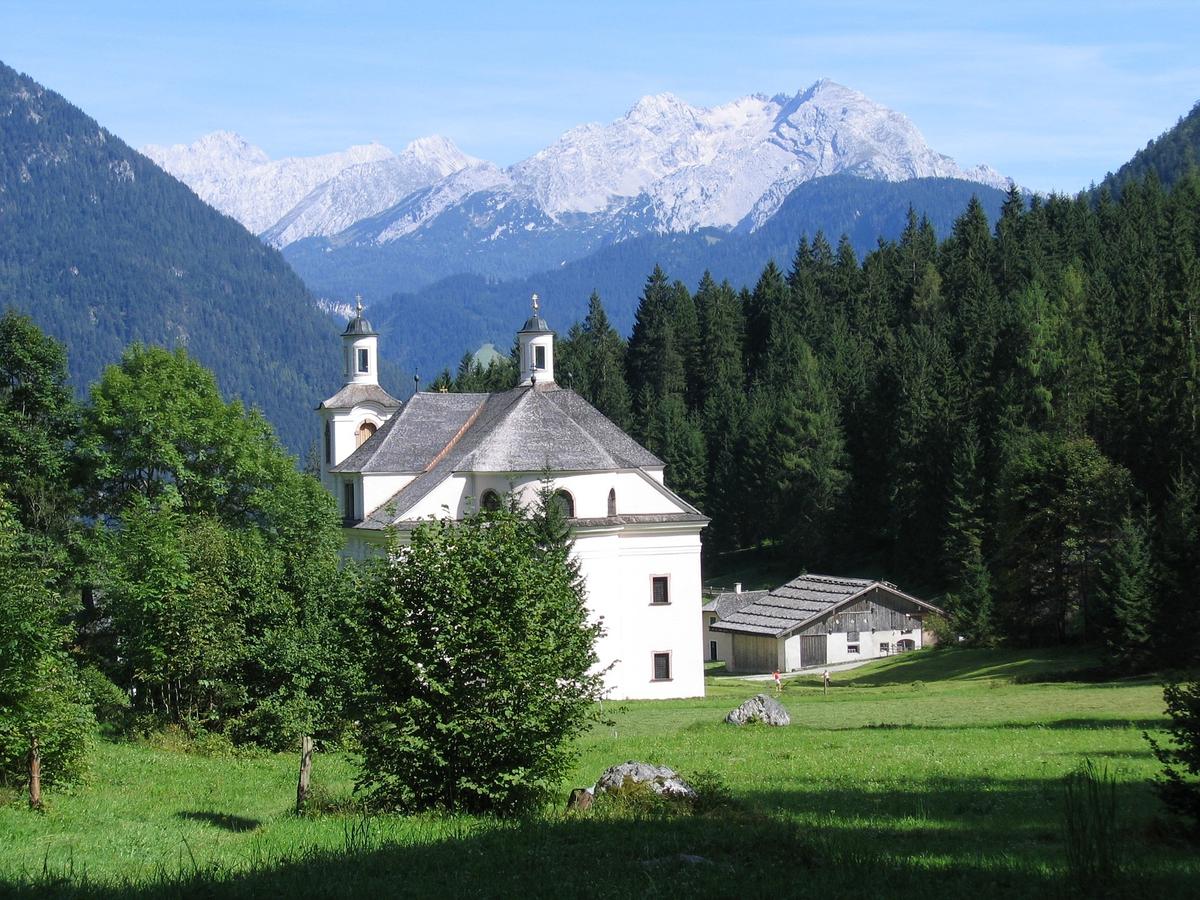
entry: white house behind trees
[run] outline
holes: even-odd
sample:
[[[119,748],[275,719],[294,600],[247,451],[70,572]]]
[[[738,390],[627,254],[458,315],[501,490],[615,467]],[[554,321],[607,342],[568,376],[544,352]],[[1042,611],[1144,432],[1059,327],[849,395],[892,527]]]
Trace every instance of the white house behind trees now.
[[[805,574],[775,589],[744,592],[738,584],[733,591],[720,594],[702,607],[705,657],[724,660],[728,670],[736,672],[790,671],[889,655],[930,645],[933,637],[925,631],[924,620],[929,613],[942,614],[940,608],[904,593],[888,582]]]
[[[512,492],[524,504],[532,503],[547,473],[566,512],[592,615],[603,620],[605,632],[596,647],[610,696],[619,699],[702,697],[700,533],[709,520],[664,485],[664,464],[574,392],[557,386],[554,379],[554,337],[538,310],[535,294],[533,312],[518,334],[521,357],[519,384],[511,390],[490,394],[419,392],[403,404],[378,386],[377,334],[363,317],[361,304],[343,334],[345,386],[318,407],[323,435],[321,477],[343,511],[347,555],[360,559],[385,547],[385,529],[395,528],[401,539],[424,519],[463,516]]]

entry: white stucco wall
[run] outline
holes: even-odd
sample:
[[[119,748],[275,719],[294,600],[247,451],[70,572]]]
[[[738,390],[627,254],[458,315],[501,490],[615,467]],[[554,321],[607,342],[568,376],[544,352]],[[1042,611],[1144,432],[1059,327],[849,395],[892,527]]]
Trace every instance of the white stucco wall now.
[[[827,651],[827,662],[831,664],[866,659],[871,659],[896,653],[896,644],[901,640],[913,640],[915,650],[923,647],[921,627],[914,627],[908,634],[900,630],[859,631],[859,653],[851,653],[847,651],[848,642],[845,633],[833,633],[828,636]],[[890,651],[885,653],[880,650],[880,643],[887,643]]]
[[[701,601],[699,529],[694,526],[685,529],[656,526],[625,526],[614,529],[590,529],[575,536],[575,553],[587,586],[589,610],[604,623],[606,633],[596,645],[601,667],[610,667],[605,680],[613,699],[648,699],[704,696],[700,611]],[[654,681],[654,653],[671,653],[671,680]],[[667,576],[669,603],[652,604],[652,577]]]
[[[363,474],[361,478],[365,514],[369,514],[385,503],[397,492],[415,478],[415,474],[389,474],[385,475]]]
[[[378,429],[396,410],[385,408],[375,403],[364,403],[352,408],[343,410],[322,410],[320,427],[321,431],[318,437],[322,481],[330,492],[338,490],[336,477],[329,470],[343,461],[358,447],[357,434],[359,428],[365,422],[371,422]],[[332,441],[331,446],[332,454],[330,462],[326,462],[324,442],[324,431],[326,421],[330,424]]]
[[[711,630],[709,626],[715,622],[717,618],[714,612],[701,612],[703,637],[702,644],[702,656],[705,661],[711,661],[710,648],[711,642],[716,642],[716,660],[730,662],[732,658],[731,637],[729,633]]]

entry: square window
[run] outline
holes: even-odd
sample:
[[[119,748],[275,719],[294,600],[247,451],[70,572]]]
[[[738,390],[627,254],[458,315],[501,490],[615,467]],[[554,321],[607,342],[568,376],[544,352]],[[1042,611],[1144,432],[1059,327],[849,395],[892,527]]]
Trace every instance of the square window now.
[[[533,349],[535,349],[535,361],[534,366],[538,369],[545,369],[545,346],[538,346]]]
[[[671,652],[657,652],[653,654],[653,661],[654,681],[662,681],[671,680]]]
[[[369,372],[369,351],[365,348],[361,348],[357,351],[358,361],[358,373],[365,373]]]
[[[669,603],[668,576],[654,576],[652,579],[652,604],[657,605],[664,605]]]
[[[860,649],[858,644],[848,644],[847,647],[847,653],[855,654],[859,654]]]

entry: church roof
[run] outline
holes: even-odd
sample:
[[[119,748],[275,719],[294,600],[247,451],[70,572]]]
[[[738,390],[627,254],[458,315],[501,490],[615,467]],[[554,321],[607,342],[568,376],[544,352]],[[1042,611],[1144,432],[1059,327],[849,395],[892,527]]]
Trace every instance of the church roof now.
[[[718,614],[718,621],[712,628],[721,631],[764,635],[778,637],[793,631],[826,612],[873,589],[881,589],[931,611],[938,611],[936,607],[905,594],[886,582],[810,574],[805,574],[769,592],[745,592],[740,597],[753,596],[749,603],[739,605],[734,594],[721,594],[710,604]],[[722,611],[722,602],[728,603]]]
[[[349,320],[343,334],[344,336],[355,335],[377,335],[378,333],[374,331],[369,321],[363,318],[360,312]]]
[[[534,472],[546,469],[561,472],[663,467],[663,463],[573,391],[548,384],[489,394],[418,393],[359,448],[331,471],[342,473],[414,473],[418,476],[364,521],[362,527],[381,528],[393,522],[453,472]]]
[[[534,312],[526,321],[518,333],[550,333],[550,329],[545,319],[541,317],[539,313]]]
[[[377,384],[355,384],[351,383],[344,386],[334,395],[321,403],[316,409],[347,409],[368,402],[374,402],[386,408],[397,408],[402,405],[400,401],[393,397]]]

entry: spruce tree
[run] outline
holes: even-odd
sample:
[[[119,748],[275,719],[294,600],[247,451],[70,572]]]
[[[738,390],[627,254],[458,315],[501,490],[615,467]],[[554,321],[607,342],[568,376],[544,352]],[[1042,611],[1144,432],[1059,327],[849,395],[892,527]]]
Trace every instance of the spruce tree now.
[[[1165,667],[1194,665],[1200,657],[1188,631],[1182,625],[1194,614],[1196,586],[1200,583],[1200,491],[1194,471],[1182,466],[1175,470],[1160,522],[1157,553],[1160,572],[1160,595],[1155,632],[1155,643]]]
[[[1102,565],[1099,593],[1101,603],[1108,618],[1107,645],[1110,658],[1126,672],[1139,672],[1151,667],[1154,661],[1155,583],[1152,558],[1147,531],[1139,522],[1129,516],[1122,521],[1118,538],[1107,551]]]
[[[980,479],[979,464],[980,447],[974,424],[967,423],[953,456],[945,532],[942,543],[944,576],[950,590],[944,601],[953,630],[975,644],[987,644],[993,637],[991,582],[983,554],[984,524],[982,514],[983,486]]]

